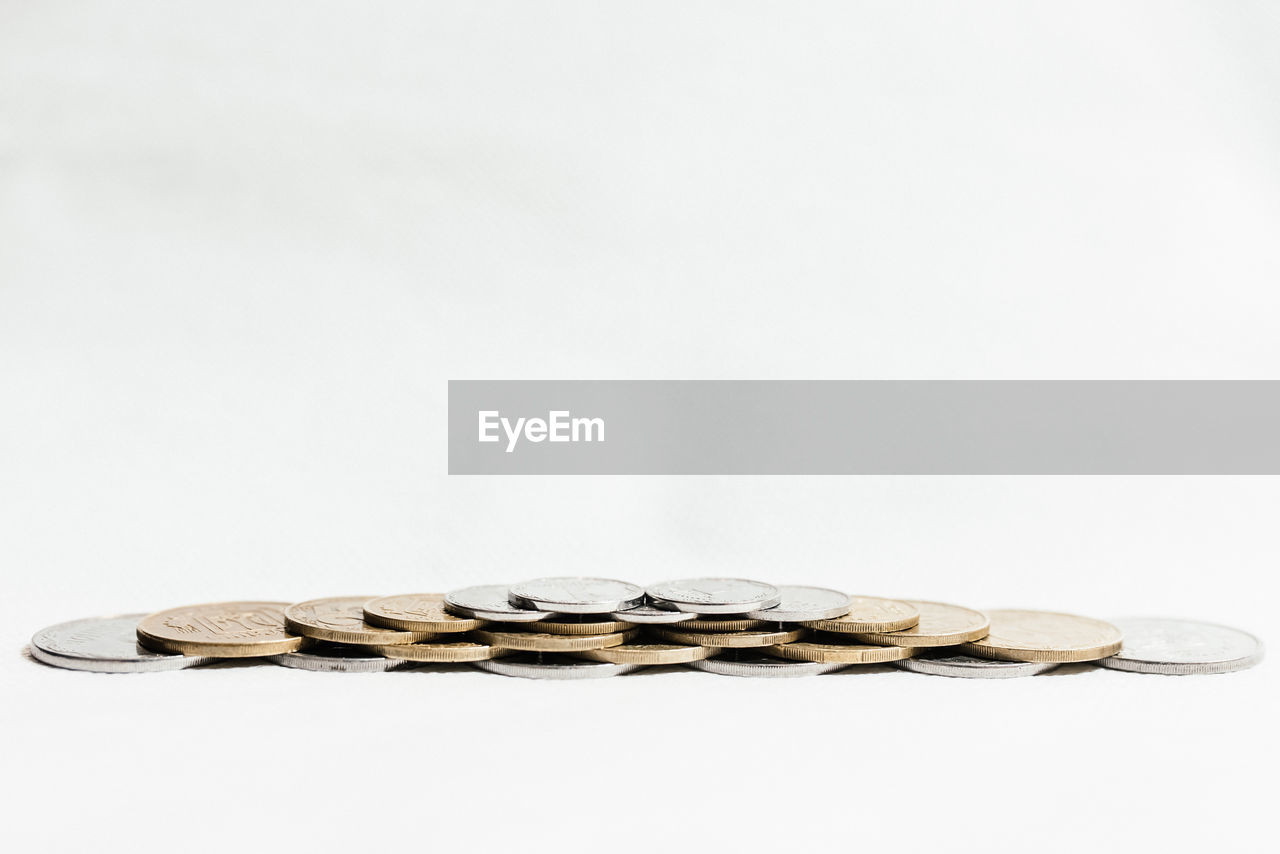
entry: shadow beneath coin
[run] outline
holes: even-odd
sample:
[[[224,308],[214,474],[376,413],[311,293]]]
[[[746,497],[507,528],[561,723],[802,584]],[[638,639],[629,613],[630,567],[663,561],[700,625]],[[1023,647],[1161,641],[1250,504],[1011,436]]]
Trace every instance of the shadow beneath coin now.
[[[1089,673],[1096,672],[1103,669],[1090,662],[1081,662],[1079,663],[1065,663],[1043,673],[1037,674],[1035,676],[1072,676],[1084,673]]]
[[[278,666],[264,658],[228,658],[216,660],[204,665],[198,665],[194,668],[202,671],[251,668],[260,667],[273,667]]]
[[[670,664],[666,665],[642,665],[636,670],[626,673],[620,675],[621,678],[628,678],[661,675],[682,672],[695,672],[688,668],[682,664]]]
[[[410,666],[386,671],[384,675],[412,674],[419,675],[437,675],[463,673],[476,673],[481,671],[467,663],[453,663],[415,662]]]
[[[889,664],[874,664],[860,665],[854,664],[832,672],[818,675],[829,677],[835,677],[902,672],[900,668],[895,667]]]

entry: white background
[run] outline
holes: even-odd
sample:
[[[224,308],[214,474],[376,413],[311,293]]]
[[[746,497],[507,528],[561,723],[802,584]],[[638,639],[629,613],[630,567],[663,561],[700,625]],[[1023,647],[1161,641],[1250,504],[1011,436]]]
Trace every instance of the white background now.
[[[1275,3],[1107,2],[1068,3],[4,3],[0,31],[0,542],[6,840],[31,850],[392,849],[754,850],[1258,850],[1273,807],[1256,775],[1275,761],[1276,664],[1224,677],[1164,678],[1095,671],[988,684],[887,671],[776,682],[676,672],[581,684],[530,682],[477,673],[313,674],[263,666],[142,676],[99,676],[38,667],[19,653],[29,634],[53,621],[211,600],[408,592],[582,571],[638,580],[718,572],[989,607],[1205,617],[1275,638],[1277,478],[447,478],[445,381],[466,378],[1276,378],[1280,370],[1280,17]]]

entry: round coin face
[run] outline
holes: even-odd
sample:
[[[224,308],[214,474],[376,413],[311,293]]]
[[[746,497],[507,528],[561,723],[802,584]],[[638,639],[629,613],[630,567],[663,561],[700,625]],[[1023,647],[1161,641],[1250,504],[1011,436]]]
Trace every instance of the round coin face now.
[[[381,672],[405,666],[405,662],[392,660],[380,654],[372,648],[324,642],[313,642],[299,651],[270,656],[268,660],[278,665],[295,669],[323,672]]]
[[[713,648],[756,648],[794,642],[804,636],[808,632],[803,628],[766,630],[751,630],[732,632],[705,632],[685,631],[681,629],[656,628],[651,630],[652,634],[670,643],[701,646]]]
[[[421,643],[375,647],[378,652],[392,659],[416,662],[443,663],[471,662],[488,660],[508,653],[509,652],[478,641],[438,640]]]
[[[634,608],[612,613],[611,617],[616,620],[621,620],[637,624],[671,624],[685,622],[696,618],[698,614],[686,612],[659,608],[650,604],[643,604]]]
[[[918,622],[910,628],[892,632],[846,632],[861,642],[881,645],[920,647],[951,646],[984,637],[988,634],[990,622],[986,614],[972,609],[941,603],[918,601],[906,602],[918,611]]]
[[[897,661],[911,657],[916,653],[916,648],[872,645],[862,644],[855,641],[833,642],[826,642],[818,640],[804,640],[770,647],[766,650],[768,654],[782,658],[795,660],[845,664],[873,664]]]
[[[896,632],[915,627],[920,622],[920,612],[916,606],[904,601],[865,596],[850,597],[850,607],[846,614],[831,618],[802,621],[804,625],[826,631],[850,633],[857,632]]]
[[[1225,626],[1183,619],[1139,618],[1128,617],[1110,621],[1124,634],[1123,648],[1115,654],[1095,662],[1105,667],[1128,671],[1169,675],[1215,674],[1243,670],[1260,662],[1264,654],[1262,643],[1251,634]]]
[[[706,658],[712,652],[708,648],[694,645],[647,643],[629,643],[609,648],[573,653],[575,657],[620,664],[630,664],[650,666],[686,663]]]
[[[818,620],[839,617],[849,612],[853,604],[850,596],[839,591],[817,587],[784,585],[777,587],[782,601],[772,608],[750,611],[747,616],[770,622],[800,622],[808,620]]]
[[[762,582],[737,578],[696,578],[662,582],[650,587],[647,592],[654,605],[670,609],[701,614],[742,614],[749,611],[774,607],[781,601],[778,589],[773,586]]]
[[[587,577],[551,577],[522,582],[511,587],[508,596],[510,603],[521,608],[571,614],[607,614],[639,605],[644,600],[644,590],[637,585],[614,579]]]
[[[1053,612],[1022,610],[995,610],[987,612],[992,622],[988,636],[964,644],[961,651],[985,658],[1034,662],[1073,662],[1097,660],[1114,654],[1121,649],[1123,636],[1117,627],[1104,621],[1076,615]]]
[[[1035,675],[1056,668],[1058,663],[1008,661],[985,659],[962,654],[946,655],[929,654],[894,662],[896,666],[909,671],[931,675],[964,678],[1012,678]]]
[[[303,639],[286,631],[284,614],[287,603],[250,601],[199,604],[166,610],[146,616],[137,624],[137,639],[148,649],[194,655],[234,658],[259,657],[296,651],[302,644]]]
[[[452,613],[484,620],[512,622],[533,622],[547,618],[552,615],[550,611],[532,610],[517,607],[509,602],[509,585],[481,585],[451,591],[445,595],[445,606]]]
[[[284,612],[287,627],[292,633],[319,640],[354,645],[384,645],[418,642],[434,638],[436,633],[408,631],[369,625],[364,620],[364,605],[372,597],[348,596],[317,599],[289,605]]]
[[[364,621],[372,625],[401,630],[440,633],[450,633],[470,631],[487,625],[487,621],[453,614],[446,610],[444,594],[429,593],[425,594],[403,594],[377,598],[365,603],[363,610]]]
[[[620,645],[635,635],[635,630],[597,635],[562,635],[538,632],[478,630],[472,634],[473,638],[500,649],[539,652],[571,652],[605,648]]]
[[[779,678],[809,676],[832,672],[843,668],[848,665],[806,661],[784,660],[760,654],[744,653],[736,656],[719,656],[692,662],[687,666],[695,669],[720,675],[743,677]]]
[[[148,672],[182,669],[215,661],[215,658],[150,651],[138,643],[136,628],[143,614],[133,614],[113,617],[100,617],[77,620],[48,627],[36,633],[32,638],[30,649],[32,657],[46,664],[63,668],[107,673]]]
[[[512,677],[561,680],[611,677],[634,671],[637,665],[593,661],[572,657],[548,655],[516,655],[489,661],[476,662],[473,666],[486,671]]]

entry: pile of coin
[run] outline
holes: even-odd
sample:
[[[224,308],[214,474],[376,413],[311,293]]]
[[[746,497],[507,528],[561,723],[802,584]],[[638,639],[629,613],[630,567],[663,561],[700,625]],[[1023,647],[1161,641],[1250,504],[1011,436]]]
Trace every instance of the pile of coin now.
[[[507,585],[480,585],[444,593],[333,597],[295,603],[235,602],[194,605],[149,614],[79,620],[44,629],[31,639],[31,656],[54,667],[103,672],[141,672],[179,669],[229,659],[259,659],[291,668],[362,673],[457,662],[508,676],[560,679],[608,677],[659,665],[681,665],[723,675],[781,677],[810,675],[887,662],[911,672],[956,677],[1002,678],[1033,675],[1069,662],[1091,662],[1118,670],[1167,674],[1223,673],[1248,668],[1262,659],[1262,643],[1246,632],[1198,621],[1145,618],[1103,620],[1063,613],[1025,610],[978,610],[944,603],[850,595],[826,588],[775,585],[739,578],[698,578],[664,582],[647,587],[607,578],[555,577]]]

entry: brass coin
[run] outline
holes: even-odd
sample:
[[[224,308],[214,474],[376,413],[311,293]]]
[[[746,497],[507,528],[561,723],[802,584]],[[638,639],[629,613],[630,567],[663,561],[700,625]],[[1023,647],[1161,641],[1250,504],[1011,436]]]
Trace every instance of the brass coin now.
[[[764,650],[767,654],[792,660],[828,663],[857,664],[872,664],[900,660],[914,656],[918,650],[911,647],[879,646],[846,641],[800,641],[791,643],[773,646]]]
[[[651,665],[678,664],[705,659],[712,652],[710,648],[693,645],[639,643],[637,644],[625,644],[609,648],[573,653],[575,657],[620,664]]]
[[[537,652],[573,652],[599,649],[621,645],[637,634],[637,630],[593,635],[561,635],[538,632],[478,630],[471,635],[475,639],[501,649]]]
[[[920,612],[916,606],[904,601],[865,596],[855,596],[849,613],[840,617],[802,622],[804,626],[827,631],[847,633],[862,632],[895,632],[915,627],[920,622]]]
[[[673,643],[698,645],[715,649],[722,648],[746,648],[770,646],[793,642],[807,635],[807,630],[802,628],[779,630],[750,630],[735,632],[688,632],[660,627],[652,627],[651,632],[654,636]]]
[[[145,647],[159,651],[230,658],[258,657],[293,652],[301,647],[303,639],[287,632],[283,611],[287,603],[275,602],[222,602],[180,607],[151,614],[140,621],[137,628],[138,641]]]
[[[427,593],[423,594],[402,594],[377,598],[365,603],[363,607],[364,621],[372,625],[407,631],[446,633],[470,631],[488,625],[486,620],[455,615],[444,609],[444,594]]]
[[[570,619],[573,615],[556,614],[556,618],[524,624],[497,624],[491,627],[494,631],[523,631],[522,627],[535,628],[541,632],[564,635],[604,634],[630,630],[635,628],[635,624],[613,619],[581,621]]]
[[[331,642],[360,645],[387,645],[419,642],[436,638],[435,632],[407,631],[368,625],[363,618],[363,606],[371,597],[355,596],[351,597],[331,597],[306,601],[288,606],[284,612],[287,627],[293,633],[307,637]]]
[[[410,661],[442,663],[483,661],[507,654],[508,650],[496,648],[488,644],[471,641],[457,641],[442,640],[431,642],[382,646],[372,648],[387,658]]]
[[[913,600],[907,603],[918,609],[920,616],[916,626],[896,632],[856,632],[848,633],[855,639],[869,644],[914,647],[930,647],[955,645],[985,637],[989,629],[989,621],[986,615],[976,610],[948,604]]]
[[[1102,620],[1064,613],[1022,610],[994,610],[989,612],[991,623],[990,635],[962,645],[963,651],[983,658],[1031,662],[1077,662],[1099,660],[1121,651],[1123,636],[1119,628]]]
[[[711,616],[705,617],[700,616],[693,619],[679,623],[680,630],[720,632],[731,632],[752,630],[774,625],[772,622],[743,616],[728,616],[720,618]]]

